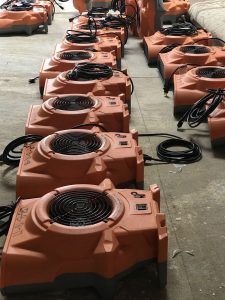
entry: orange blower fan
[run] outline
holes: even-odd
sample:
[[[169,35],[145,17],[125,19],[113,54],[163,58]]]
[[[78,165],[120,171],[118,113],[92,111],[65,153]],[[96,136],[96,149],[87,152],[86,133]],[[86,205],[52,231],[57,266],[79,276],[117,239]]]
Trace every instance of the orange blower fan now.
[[[0,6],[1,10],[0,11],[0,34],[22,33],[26,33],[27,35],[31,35],[35,31],[40,30],[48,34],[48,18],[46,9],[43,6],[36,4],[34,6],[30,3],[26,1],[21,1],[13,2],[9,1],[4,3]]]
[[[225,67],[209,66],[203,66],[201,67],[193,68],[187,72],[183,70],[174,75],[174,114],[179,113],[187,109],[204,96],[207,94],[208,89],[219,89],[219,88],[223,89],[225,86]]]
[[[3,295],[28,292],[36,292],[42,290],[59,290],[80,287],[92,287],[96,289],[103,299],[114,299],[117,283],[128,274],[137,269],[155,263],[160,286],[165,287],[167,279],[167,263],[168,239],[165,215],[160,212],[160,193],[157,185],[153,185],[147,190],[115,189],[110,181],[106,179],[99,185],[82,184],[59,187],[40,198],[31,197],[18,203],[14,213],[2,254],[0,287]]]
[[[186,23],[177,23],[173,25],[166,28],[163,28],[150,37],[144,37],[143,44],[144,42],[144,49],[145,55],[149,64],[153,64],[157,62],[158,56],[160,52],[168,52],[176,46],[185,44],[187,45],[194,44],[198,40],[204,40],[201,44],[208,45],[210,37],[212,37],[210,33],[208,33],[201,29],[198,30],[195,26],[190,23],[184,22]]]
[[[173,15],[178,16],[187,13],[190,7],[190,3],[189,0],[157,0],[158,4],[158,11],[164,14],[165,15]]]
[[[124,46],[127,41],[128,35],[126,21],[121,17],[115,17],[110,15],[102,19],[96,20],[88,15],[82,15],[77,18],[74,18],[71,22],[71,30],[75,31],[79,31],[81,30],[85,32],[90,32],[90,30],[95,30],[96,28],[96,35],[99,36],[115,36],[119,37],[121,41],[121,45]]]
[[[120,39],[116,36],[114,37],[110,36],[97,36],[96,33],[88,33],[84,31],[76,31],[68,30],[66,36],[63,41],[62,43],[56,45],[55,53],[56,52],[61,52],[69,50],[69,51],[74,50],[90,50],[95,51],[110,52],[114,51],[117,61],[117,66],[119,70],[121,67],[121,44]]]
[[[63,94],[86,94],[90,92],[97,96],[120,96],[123,101],[128,105],[129,111],[131,111],[131,95],[133,90],[132,86],[132,82],[130,78],[122,72],[113,70],[109,67],[105,65],[99,64],[86,63],[82,64],[79,64],[72,70],[68,72],[64,72],[59,74],[55,79],[47,79],[45,84],[44,95],[43,97],[44,101],[50,98]]]
[[[72,50],[70,51],[56,52],[52,58],[44,60],[40,70],[39,79],[39,83],[40,93],[43,94],[44,88],[45,83],[46,79],[54,78],[62,72],[71,70],[75,66],[80,63],[89,62],[99,64],[104,64],[116,69],[116,59],[115,55],[111,52],[96,52],[81,50]]]
[[[63,9],[56,1],[46,0],[32,0],[34,1],[29,1],[30,3],[34,3],[33,5],[35,6],[37,4],[45,8],[47,12],[48,18],[48,25],[52,25],[52,22],[54,18],[55,10],[55,3],[57,3],[57,5],[58,5]]]
[[[17,176],[16,190],[18,196],[25,198],[41,196],[57,187],[74,183],[82,183],[99,184],[103,179],[107,178],[111,179],[116,186],[123,187],[133,185],[139,188],[143,188],[144,174],[144,166],[143,157],[141,149],[137,144],[137,132],[127,133],[101,132],[95,126],[92,130],[78,129],[73,129],[57,132],[44,138],[39,143],[26,144],[23,149]]]
[[[62,95],[59,97],[52,98],[48,100],[41,105],[33,105],[30,110],[26,125],[26,134],[32,134],[46,136],[60,130],[70,129],[81,124],[99,124],[104,127],[107,131],[116,132],[129,132],[129,114],[127,106],[122,101],[119,97],[105,96],[94,96],[90,94],[85,95]]]
[[[162,77],[165,81],[169,79],[174,73],[180,67],[187,64],[189,65],[210,66],[221,66],[225,65],[225,47],[221,47],[217,46],[209,47],[201,45],[186,45],[182,46],[178,46],[169,52],[165,53],[159,53],[158,65],[160,73]]]

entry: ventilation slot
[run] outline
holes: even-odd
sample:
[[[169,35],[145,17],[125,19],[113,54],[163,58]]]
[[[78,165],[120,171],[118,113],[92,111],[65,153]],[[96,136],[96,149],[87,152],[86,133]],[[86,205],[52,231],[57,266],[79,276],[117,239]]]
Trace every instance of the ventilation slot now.
[[[68,133],[59,135],[54,138],[51,143],[51,148],[54,152],[67,155],[77,155],[86,154],[88,153],[95,152],[100,148],[102,144],[101,139],[96,136],[95,134],[91,134],[82,132],[71,132],[73,133]]]
[[[86,109],[93,107],[95,103],[94,100],[89,97],[81,96],[70,96],[66,97],[63,97],[55,99],[53,103],[53,107],[56,109],[70,111],[76,111]]]
[[[78,190],[76,191],[67,192],[59,194],[54,198],[50,204],[49,213],[51,220],[54,222],[68,226],[76,227],[92,225],[97,223],[106,221],[112,212],[112,204],[110,198],[104,193],[97,192],[88,190]]]
[[[72,60],[76,61],[81,60],[86,60],[91,58],[91,54],[89,52],[81,51],[72,51],[70,52],[65,52],[60,55],[60,58],[66,60]]]
[[[200,54],[209,53],[210,51],[210,49],[206,47],[202,46],[184,46],[180,48],[180,51],[184,53],[196,54]]]
[[[197,76],[201,77],[212,78],[225,78],[225,69],[217,68],[201,68],[196,71]]]
[[[95,24],[97,25],[93,24],[84,24],[86,25],[81,25],[81,29],[86,30],[92,30],[99,29],[103,29],[103,25],[101,24]]]

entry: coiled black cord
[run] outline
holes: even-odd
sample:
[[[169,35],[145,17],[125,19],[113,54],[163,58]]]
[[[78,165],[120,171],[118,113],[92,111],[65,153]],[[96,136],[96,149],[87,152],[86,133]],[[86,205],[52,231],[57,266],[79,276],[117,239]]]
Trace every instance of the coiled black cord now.
[[[139,137],[151,137],[155,136],[168,137],[170,138],[162,142],[158,145],[156,149],[158,158],[155,158],[146,154],[144,154],[144,160],[145,162],[150,161],[155,161],[164,163],[187,164],[193,163],[198,161],[201,160],[202,156],[202,152],[200,146],[193,142],[184,139],[178,136],[170,134],[164,133],[156,133],[150,134],[146,133],[148,134],[139,134]],[[170,149],[174,147],[181,147],[185,149],[183,150],[172,150]]]
[[[12,204],[0,206],[0,236],[7,235],[12,219],[14,212],[18,203],[19,203],[20,199],[19,197],[16,201],[11,203]]]
[[[197,34],[198,32],[196,27],[192,24],[188,22],[183,22],[185,23],[176,23],[172,25],[169,27],[164,28],[164,27],[160,29],[160,32],[164,34],[165,35],[180,36],[184,35],[185,36],[192,36]]]
[[[93,24],[94,26],[89,26],[89,32],[85,31],[75,30],[67,30],[66,35],[66,39],[71,42],[74,43],[96,43],[97,39],[96,40],[97,32],[97,25],[93,17],[89,16],[88,16],[90,24]],[[94,27],[94,31],[92,28]]]
[[[104,64],[86,63],[80,63],[72,70],[67,73],[66,78],[69,80],[77,80],[80,78],[90,80],[95,79],[106,78],[110,78],[113,74],[112,68]]]
[[[208,89],[208,94],[195,103],[191,108],[187,110],[180,120],[178,121],[177,128],[181,128],[185,120],[187,120],[188,124],[191,128],[194,128],[198,126],[209,117],[209,116],[217,107],[221,102],[225,100],[225,90],[219,89]],[[208,105],[206,109],[206,104]]]
[[[0,156],[0,162],[10,166],[18,166],[20,161],[22,150],[15,150],[19,147],[27,143],[32,143],[38,141],[40,141],[43,137],[39,135],[24,135],[26,136],[22,136],[10,142],[5,148],[3,152]]]

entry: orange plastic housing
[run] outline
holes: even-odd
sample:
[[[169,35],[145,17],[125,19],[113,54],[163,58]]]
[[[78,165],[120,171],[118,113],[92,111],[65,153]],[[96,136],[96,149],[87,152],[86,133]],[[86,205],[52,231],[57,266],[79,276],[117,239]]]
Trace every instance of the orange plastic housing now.
[[[144,165],[142,152],[141,148],[137,145],[137,132],[133,131],[129,133],[100,132],[99,128],[94,127],[90,130],[80,129],[72,129],[57,132],[44,138],[39,142],[24,146],[17,175],[16,190],[17,195],[23,198],[36,197],[41,196],[59,186],[77,183],[99,184],[103,179],[107,178],[111,179],[114,184],[119,187],[134,185],[139,188],[143,188],[144,174]]]
[[[202,66],[206,65],[217,66],[221,66],[225,65],[225,47],[209,47],[201,45],[182,45],[184,46],[179,46],[167,53],[159,53],[159,59],[158,65],[160,73],[163,79],[166,80],[171,77],[171,76],[176,70],[179,67],[186,64],[198,65]]]
[[[148,64],[153,64],[157,62],[158,56],[160,51],[165,47],[172,44],[189,45],[193,44],[197,41],[201,39],[208,39],[212,38],[212,37],[211,33],[205,32],[204,30],[200,29],[199,31],[198,29],[198,34],[191,36],[183,36],[185,35],[179,36],[165,35],[159,31],[157,32],[153,35],[148,37],[144,37],[143,41],[144,45],[144,50],[146,58],[147,58]],[[200,43],[206,45],[210,44],[210,40],[205,40]]]
[[[124,28],[122,27],[116,28],[104,27],[100,21],[96,20],[97,30],[97,36],[105,35],[106,36],[111,36],[113,37],[118,36],[121,40],[121,44],[124,45],[125,41],[125,35]],[[84,16],[80,16],[79,18],[75,18],[71,23],[71,30],[76,30],[89,31],[88,26],[88,18]]]
[[[66,94],[81,94],[86,95],[87,93],[91,93],[96,96],[112,96],[121,97],[124,103],[128,105],[129,111],[131,111],[131,82],[129,76],[120,71],[113,71],[113,76],[109,78],[98,79],[94,80],[83,81],[79,80],[67,80],[67,72],[60,73],[56,78],[52,79],[47,79],[44,90],[43,99],[45,101],[50,98],[55,97],[59,95]]]
[[[36,0],[36,1],[34,5],[35,6],[37,4],[42,6],[46,9],[48,17],[48,25],[51,25],[54,17],[54,9],[53,2],[44,0]]]
[[[225,101],[223,101],[210,116],[208,119],[208,124],[210,135],[210,136],[213,146],[217,146],[225,143]],[[225,83],[224,86],[225,88]]]
[[[105,96],[94,96],[90,94],[85,95],[62,95],[59,97],[52,98],[48,100],[41,105],[32,105],[29,112],[26,127],[26,134],[34,134],[46,136],[60,130],[70,129],[80,124],[85,124],[94,123],[102,125],[107,131],[116,132],[129,132],[129,114],[127,106],[122,101],[119,97]]]
[[[139,15],[139,21],[140,23],[138,27],[138,34],[140,37],[147,36],[154,34],[157,29],[156,28],[156,14],[157,16],[156,7],[156,1],[148,0],[138,0],[137,3],[138,3]]]
[[[24,32],[28,35],[30,35],[41,26],[42,26],[46,33],[47,33],[48,29],[48,18],[46,9],[43,7],[35,6],[32,10],[24,11],[14,11],[0,10],[0,34],[6,34],[20,32]]]
[[[204,66],[200,67],[194,68],[186,72],[182,70],[174,75],[174,112],[177,113],[182,112],[192,105],[197,101],[206,95],[208,89],[220,89],[218,88],[224,89],[225,85],[225,67],[209,66]],[[209,78],[204,75],[214,72],[214,77],[214,78]],[[218,74],[219,77],[215,77]]]
[[[187,0],[163,0],[163,4],[162,5],[164,12],[164,14],[171,15],[179,15],[187,13],[190,7],[190,2]]]
[[[71,69],[80,63],[87,62],[95,63],[100,64],[105,64],[115,69],[117,68],[116,57],[112,52],[96,52],[81,50],[73,50],[69,51],[57,52],[50,58],[44,60],[40,70],[39,79],[39,86],[41,94],[43,94],[44,87],[46,79],[54,78],[62,72],[67,71]]]
[[[73,0],[73,4],[74,8],[78,10],[80,14],[81,13],[82,13],[88,10],[89,9],[88,5],[88,1],[78,0]]]
[[[162,287],[166,286],[167,268],[168,236],[164,213],[160,213],[160,192],[157,185],[153,185],[147,190],[115,189],[107,178],[99,185],[80,184],[60,187],[39,198],[32,197],[19,202],[14,213],[2,254],[0,287],[3,294],[8,295],[15,293],[30,292],[36,292],[40,290],[60,290],[70,288],[91,286],[97,289],[103,299],[113,299],[117,282],[123,277],[140,266],[146,266],[151,263],[156,263],[159,282]],[[66,220],[74,220],[67,224],[61,213],[64,209],[67,213]],[[55,214],[54,208],[61,209]],[[83,194],[83,201],[79,200]]]
[[[61,43],[56,45],[55,52],[60,52],[70,50],[83,50],[94,49],[100,52],[110,52],[114,51],[117,61],[117,66],[120,70],[121,66],[121,43],[118,37],[98,36],[95,43],[90,43],[86,44],[82,43],[73,43],[69,41],[65,38],[64,39]]]

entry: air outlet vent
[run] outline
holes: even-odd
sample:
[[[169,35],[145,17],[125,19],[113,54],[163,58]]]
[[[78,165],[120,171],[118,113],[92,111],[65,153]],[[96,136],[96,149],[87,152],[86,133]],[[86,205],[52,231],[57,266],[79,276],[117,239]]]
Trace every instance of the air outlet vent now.
[[[210,49],[206,47],[202,46],[195,46],[189,45],[191,46],[184,46],[180,48],[180,51],[184,53],[196,54],[200,54],[209,53],[210,51]]]
[[[69,96],[65,97],[60,97],[54,100],[53,105],[54,108],[56,109],[70,111],[76,111],[86,109],[93,107],[95,103],[94,100],[89,97],[81,96]]]
[[[200,68],[202,69],[198,69],[196,73],[197,75],[197,76],[201,77],[210,78],[225,78],[225,69],[219,68]]]
[[[103,221],[106,221],[112,212],[112,204],[110,198],[104,193],[88,190],[77,190],[75,191],[67,192],[59,194],[54,198],[50,204],[49,210],[49,214],[52,221],[63,225],[76,227],[85,226],[96,224]]]
[[[101,147],[102,143],[100,138],[99,138],[94,134],[87,133],[83,132],[72,132],[70,133],[62,134],[58,135],[52,140],[51,144],[51,148],[54,152],[67,155],[80,155],[95,152]]]
[[[60,58],[66,60],[72,60],[76,61],[81,60],[86,60],[91,58],[91,54],[89,52],[81,51],[72,51],[70,52],[65,52],[60,55]]]

